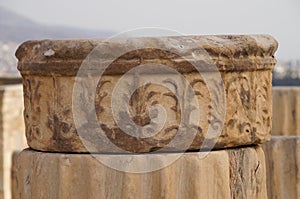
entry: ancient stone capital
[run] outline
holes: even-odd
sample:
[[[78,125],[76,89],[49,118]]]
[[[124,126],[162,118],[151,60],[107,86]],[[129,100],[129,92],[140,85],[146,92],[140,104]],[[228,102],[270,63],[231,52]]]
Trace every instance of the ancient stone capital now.
[[[16,53],[19,60],[18,67],[23,77],[24,88],[26,135],[31,148],[42,151],[73,152],[125,152],[178,151],[234,147],[262,143],[270,139],[272,116],[271,71],[275,64],[274,54],[278,45],[275,39],[267,35],[225,35],[223,36],[192,36],[149,38],[115,38],[107,40],[56,40],[28,41],[20,46]],[[142,66],[142,70],[137,72],[138,66]]]

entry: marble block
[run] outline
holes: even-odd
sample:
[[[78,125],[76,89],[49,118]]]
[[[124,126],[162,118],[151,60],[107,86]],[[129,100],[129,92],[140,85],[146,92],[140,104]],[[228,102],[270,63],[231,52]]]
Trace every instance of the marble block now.
[[[23,98],[22,85],[4,85],[0,86],[0,199],[11,199],[11,173],[12,157],[13,151],[17,150],[21,150],[27,147],[25,133],[24,135],[25,130],[23,114],[24,105],[23,104]]]
[[[273,87],[273,118],[272,135],[300,135],[300,87]]]
[[[29,146],[35,150],[58,152],[110,152],[114,153],[162,151],[166,152],[205,149],[220,149],[262,143],[270,139],[272,117],[271,72],[276,62],[274,55],[278,45],[273,37],[266,35],[223,35],[219,36],[189,36],[142,38],[122,38],[87,40],[46,40],[25,42],[17,49],[18,67],[22,75],[24,90],[26,135]]]
[[[268,194],[268,198],[284,199],[286,198],[295,199],[300,198],[300,136],[272,136],[271,141],[266,143],[262,145],[265,154],[266,162],[267,186]]]
[[[144,173],[132,173],[120,171],[108,167],[97,161],[97,157],[102,156],[103,158],[118,159],[122,156],[138,156],[137,155],[97,154],[71,154],[39,152],[27,149],[20,153],[14,156],[13,179],[13,199],[49,198],[62,199],[71,199],[114,198],[148,199],[153,198],[187,198],[191,199],[206,198],[220,198],[225,199],[238,198],[267,199],[265,168],[265,160],[263,150],[258,146],[213,151],[203,158],[198,157],[202,154],[198,152],[185,153],[176,161],[170,165],[155,171]],[[149,166],[148,158],[151,156],[151,164],[161,164],[166,159],[171,158],[177,153],[163,153],[159,154],[138,154],[141,160],[135,167],[145,167]],[[129,165],[130,161],[124,164]]]

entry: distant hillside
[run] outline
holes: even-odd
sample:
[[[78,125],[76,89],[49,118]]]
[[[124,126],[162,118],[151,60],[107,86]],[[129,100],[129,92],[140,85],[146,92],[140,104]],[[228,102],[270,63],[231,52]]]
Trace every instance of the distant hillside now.
[[[69,27],[57,26],[48,26],[37,23],[25,17],[16,14],[1,7],[0,8],[0,76],[14,76],[18,75],[16,68],[16,59],[14,53],[18,45],[23,42],[27,40],[45,39],[66,38],[103,38],[108,37],[114,34],[112,31],[98,30],[92,30]]]
[[[61,38],[98,38],[111,36],[114,33],[110,31],[89,30],[83,29],[69,27],[55,26],[48,26],[42,25],[24,17],[18,15],[1,7],[0,8],[0,40],[7,41],[11,41],[20,42],[31,39]]]

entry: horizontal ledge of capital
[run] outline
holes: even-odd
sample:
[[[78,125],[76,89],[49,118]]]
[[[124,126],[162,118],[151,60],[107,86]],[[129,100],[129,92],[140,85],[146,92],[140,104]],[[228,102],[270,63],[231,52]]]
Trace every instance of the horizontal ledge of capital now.
[[[67,68],[73,72],[72,70],[78,68],[84,60],[93,62],[104,65],[116,60],[113,65],[119,66],[124,65],[128,67],[139,64],[149,63],[166,62],[161,64],[166,64],[171,63],[180,70],[189,72],[193,68],[190,64],[199,64],[205,67],[208,65],[216,65],[218,70],[228,71],[235,70],[259,69],[275,65],[274,54],[278,45],[275,39],[267,35],[223,35],[219,36],[194,36],[172,37],[150,38],[115,38],[107,40],[54,40],[32,41],[26,42],[20,46],[16,53],[19,60],[19,71],[34,71],[39,67],[46,66],[42,69],[47,73],[53,71],[58,67],[62,70]],[[124,73],[117,66],[111,73]],[[120,52],[119,55],[115,52]]]
[[[236,71],[241,72],[251,71],[272,70],[276,63],[275,59],[271,57],[267,58],[260,58],[250,59],[246,58],[217,61],[213,63],[207,63],[200,60],[199,62],[195,61],[188,62],[187,60],[178,60],[172,63],[164,62],[164,60],[157,60],[153,64],[151,60],[140,63],[138,60],[120,61],[112,63],[110,61],[96,62],[89,63],[89,66],[82,64],[82,61],[70,60],[62,61],[46,62],[32,63],[34,62],[20,63],[18,67],[22,75],[41,75],[48,76],[53,74],[57,75],[74,76],[80,74],[93,74],[118,75],[124,74],[138,66],[147,65],[138,71],[139,73],[154,74],[188,73],[198,72],[202,73],[211,72],[217,72],[228,73]],[[165,68],[165,67],[171,68],[169,70]],[[161,68],[160,66],[166,66]]]
[[[18,49],[16,53],[17,58],[21,61],[34,59],[37,60],[48,58],[71,59],[84,59],[92,50],[101,50],[100,54],[106,57],[106,58],[114,56],[117,52],[133,49],[133,50],[126,54],[125,58],[131,58],[135,55],[141,56],[152,57],[165,56],[172,57],[176,56],[176,52],[179,54],[188,54],[196,51],[202,53],[205,51],[210,55],[222,55],[227,57],[231,57],[243,55],[260,55],[273,56],[278,46],[277,42],[271,35],[214,35],[210,36],[184,36],[162,37],[120,38],[94,39],[56,40],[51,40],[29,41],[23,43]]]

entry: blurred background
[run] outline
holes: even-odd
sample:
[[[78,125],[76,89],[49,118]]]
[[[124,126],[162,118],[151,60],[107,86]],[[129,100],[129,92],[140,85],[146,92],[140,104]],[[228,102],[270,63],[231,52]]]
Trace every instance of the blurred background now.
[[[8,76],[12,77],[19,76],[16,66],[16,60],[14,53],[18,45],[26,40],[39,39],[68,38],[103,38],[110,37],[121,32],[144,27],[154,27],[173,30],[186,35],[231,34],[270,34],[278,40],[280,45],[276,55],[278,62],[273,73],[273,85],[300,85],[300,53],[299,49],[300,43],[300,0],[234,0],[186,1],[179,0],[165,1],[154,0],[150,1],[131,0],[125,1],[109,0],[111,1],[87,0],[83,1],[77,0],[53,0],[49,1],[31,0],[0,0],[0,76]]]

